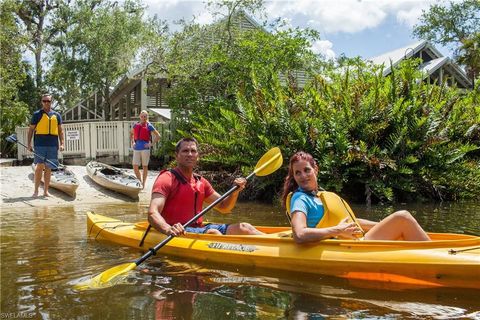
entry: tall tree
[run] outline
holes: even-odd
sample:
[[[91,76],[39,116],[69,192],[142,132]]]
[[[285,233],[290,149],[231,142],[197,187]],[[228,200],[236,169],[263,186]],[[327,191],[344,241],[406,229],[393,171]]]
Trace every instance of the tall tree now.
[[[315,60],[307,49],[314,40],[318,38],[318,34],[312,30],[274,30],[278,26],[274,23],[271,27],[274,32],[270,33],[261,27],[246,30],[239,27],[245,19],[245,12],[255,13],[262,10],[262,1],[239,0],[237,1],[220,1],[210,5],[214,15],[219,18],[213,25],[203,26],[194,23],[184,23],[182,31],[173,35],[165,58],[168,74],[174,79],[167,103],[175,110],[184,115],[187,109],[191,119],[208,114],[214,117],[220,105],[227,105],[230,110],[237,110],[236,89],[239,84],[248,95],[255,95],[255,86],[252,82],[252,78],[267,82],[272,81],[272,71],[277,79],[280,75],[285,76],[298,70],[305,70],[310,62]]]
[[[52,28],[48,21],[51,17],[53,13],[59,6],[62,1],[54,0],[27,0],[20,2],[16,9],[17,15],[21,19],[24,35],[28,38],[27,49],[33,54],[35,61],[35,83],[38,93],[46,88],[43,87],[43,63],[42,56],[47,47],[48,43],[58,30]]]
[[[110,114],[110,89],[132,66],[143,45],[149,40],[152,35],[153,21],[143,17],[145,10],[140,1],[130,0],[122,3],[107,1],[100,2],[92,0],[75,3],[73,7],[64,8],[58,11],[57,22],[61,31],[57,35],[53,42],[55,44],[52,57],[52,67],[49,73],[49,81],[60,90],[59,94],[65,98],[66,103],[70,104],[74,102],[71,97],[85,96],[93,91],[100,91],[103,95],[105,116],[108,121]]]
[[[21,35],[14,13],[17,8],[16,2],[12,0],[5,0],[0,3],[0,23],[2,27],[0,30],[0,109],[1,134],[1,153],[3,157],[8,156],[13,156],[14,145],[5,143],[4,137],[14,132],[16,126],[24,124],[27,118],[28,108],[26,103],[20,100],[20,89],[24,84],[26,77],[26,67],[22,60],[21,46],[26,43],[26,39]]]
[[[462,1],[452,1],[448,5],[438,4],[432,5],[427,11],[423,11],[420,21],[414,28],[414,35],[442,45],[453,47],[456,56],[459,62],[465,65],[469,74],[473,79],[479,75],[480,67],[479,61],[480,57],[480,0],[464,0]]]

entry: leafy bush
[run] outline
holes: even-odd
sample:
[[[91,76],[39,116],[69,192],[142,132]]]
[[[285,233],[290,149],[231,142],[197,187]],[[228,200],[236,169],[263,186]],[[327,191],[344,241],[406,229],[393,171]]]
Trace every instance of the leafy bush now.
[[[381,68],[356,59],[345,59],[340,69],[320,63],[309,53],[308,44],[316,35],[293,30],[272,34],[256,31],[241,34],[228,49],[220,44],[211,47],[202,55],[206,58],[194,78],[182,77],[182,91],[172,90],[172,104],[180,111],[186,104],[175,104],[180,98],[191,107],[184,122],[179,123],[181,135],[193,135],[202,143],[203,155],[202,169],[241,169],[246,175],[267,149],[279,145],[287,159],[297,150],[304,150],[313,154],[320,166],[319,182],[324,188],[348,194],[358,200],[390,202],[424,198],[441,200],[476,197],[480,194],[480,124],[479,88],[469,92],[421,81],[421,74],[417,71],[418,61],[409,60],[393,70],[390,76],[384,78]],[[286,171],[285,167],[279,172],[255,186],[270,196],[281,187]],[[311,81],[300,90],[294,72],[300,68],[309,71]],[[256,192],[256,197],[265,197],[261,192]]]

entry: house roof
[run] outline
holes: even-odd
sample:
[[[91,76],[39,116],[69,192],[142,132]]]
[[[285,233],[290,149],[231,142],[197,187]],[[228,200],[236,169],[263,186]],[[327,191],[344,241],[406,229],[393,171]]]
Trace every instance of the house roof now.
[[[153,61],[149,61],[132,70],[123,76],[111,91],[110,94],[111,96],[115,95],[118,90],[119,90],[127,84],[132,80],[138,80],[142,78],[145,74],[147,68],[152,62]],[[156,78],[165,78],[168,76],[164,73],[156,75]]]
[[[391,66],[395,67],[402,61],[409,58],[413,57],[417,53],[422,50],[426,50],[434,59],[439,58],[444,56],[426,40],[422,40],[400,48],[396,49],[378,56],[367,59],[378,65],[384,64],[385,68],[384,71],[384,75],[388,75],[391,71]]]
[[[165,108],[148,108],[148,109],[164,118],[166,120],[170,120],[171,118],[171,109]]]
[[[421,51],[425,51],[432,59],[420,65],[419,67],[424,73],[426,78],[431,75],[440,68],[444,68],[450,72],[457,82],[466,88],[471,87],[471,82],[462,68],[450,58],[446,57],[429,42],[425,40],[421,40],[404,47],[367,59],[378,65],[384,65],[383,75],[385,76],[391,73],[391,68],[396,66],[405,59],[411,58]]]
[[[424,63],[419,66],[419,69],[423,71],[428,74],[431,74],[437,70],[442,66],[449,62],[449,58],[447,57],[439,57],[441,58],[434,59]]]
[[[268,32],[265,28],[252,17],[248,14],[242,9],[237,12],[237,15],[242,16],[255,28],[257,28],[263,30],[264,32]]]
[[[468,78],[465,72],[453,61],[447,57],[442,57],[427,62],[420,65],[419,67],[424,73],[426,77],[432,74],[438,70],[438,69],[443,68],[447,71],[454,76],[456,81],[466,88],[471,87],[471,82]]]

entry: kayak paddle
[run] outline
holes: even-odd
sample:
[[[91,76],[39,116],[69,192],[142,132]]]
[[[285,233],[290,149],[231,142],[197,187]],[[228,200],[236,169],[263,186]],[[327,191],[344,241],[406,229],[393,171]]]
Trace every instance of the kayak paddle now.
[[[17,139],[16,134],[12,134],[4,139],[7,139],[5,140],[12,143],[16,143],[24,147],[28,150],[28,147],[26,146]],[[64,167],[60,164],[57,164],[52,161],[48,159],[44,158],[45,161],[51,164],[54,168],[58,169]],[[32,149],[32,153],[38,157],[43,158],[33,150]]]
[[[174,238],[174,235],[170,235],[152,248],[141,257],[135,261],[130,263],[126,263],[109,269],[90,279],[75,285],[74,288],[78,290],[101,288],[112,286],[112,281],[119,276],[133,270],[147,259],[153,255],[161,248]],[[276,171],[283,163],[283,158],[280,150],[278,147],[274,147],[264,154],[257,164],[254,171],[246,177],[247,180],[255,175],[260,176],[266,176]],[[236,185],[219,198],[210,204],[183,225],[183,227],[187,227],[222,201],[240,187]]]

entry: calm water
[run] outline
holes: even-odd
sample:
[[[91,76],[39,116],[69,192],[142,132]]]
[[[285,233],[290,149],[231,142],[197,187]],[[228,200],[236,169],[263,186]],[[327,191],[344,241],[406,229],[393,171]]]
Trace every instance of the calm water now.
[[[227,266],[211,265],[162,256],[160,250],[157,256],[148,260],[121,284],[100,290],[77,292],[72,289],[72,283],[91,275],[95,275],[109,268],[138,258],[142,254],[134,250],[96,241],[86,238],[86,212],[90,210],[127,221],[137,221],[145,218],[147,208],[140,205],[126,204],[121,206],[115,205],[8,209],[1,212],[1,318],[60,319],[356,319],[480,319],[480,290],[430,289],[417,290],[395,287],[383,288],[377,283],[362,283],[327,277],[310,276],[254,269],[239,269]],[[480,235],[480,203],[447,204],[409,206],[410,210],[427,230],[433,231],[466,233]],[[260,225],[286,225],[286,221],[280,208],[256,204],[238,204],[234,215],[222,216],[212,213],[206,215],[212,220],[231,222],[246,221]],[[375,207],[368,211],[362,207],[353,207],[359,216],[377,220],[390,212],[395,208]],[[406,209],[400,205],[394,209]]]

